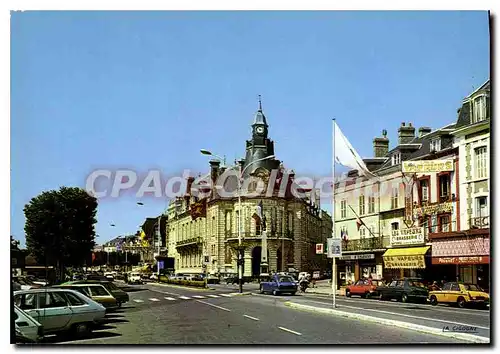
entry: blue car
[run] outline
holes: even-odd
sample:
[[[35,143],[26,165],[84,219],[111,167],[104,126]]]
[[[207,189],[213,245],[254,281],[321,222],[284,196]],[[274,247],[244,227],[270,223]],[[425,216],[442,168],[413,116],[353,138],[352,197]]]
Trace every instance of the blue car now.
[[[272,275],[268,281],[262,281],[260,284],[260,294],[268,293],[272,293],[273,295],[277,295],[281,294],[286,293],[293,295],[297,292],[298,287],[296,282],[291,276],[283,275]]]

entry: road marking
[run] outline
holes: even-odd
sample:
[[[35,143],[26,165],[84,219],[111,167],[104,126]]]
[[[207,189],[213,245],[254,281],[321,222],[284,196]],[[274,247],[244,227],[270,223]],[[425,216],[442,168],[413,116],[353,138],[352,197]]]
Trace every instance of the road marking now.
[[[190,298],[190,297],[185,296],[181,296],[178,298],[185,300],[191,299]]]
[[[149,298],[150,301],[155,301],[153,302],[161,301],[159,299],[155,298]]]
[[[406,314],[387,311],[359,307],[344,305],[341,306],[343,307],[374,312],[387,314],[405,317],[417,319],[421,319],[430,321],[455,324],[463,326],[470,326],[488,330],[490,329],[489,327],[485,327],[474,324],[467,324],[454,321],[449,321],[436,318],[432,318],[419,316],[410,315]],[[311,302],[320,303],[324,305],[326,304],[324,302],[312,301],[308,301]]]
[[[225,297],[230,297],[233,295],[227,294],[218,294]]]
[[[175,293],[167,292],[154,289],[146,289],[150,291],[159,293],[169,295],[177,296],[180,294]]]
[[[248,315],[244,315],[242,316],[256,321],[261,321],[259,319]]]
[[[192,297],[194,298],[203,299],[206,297],[198,295],[193,295]]]
[[[295,331],[282,327],[278,326],[278,328],[284,331],[292,333],[301,336],[299,335],[303,335],[300,333]]]
[[[232,311],[226,308],[221,307],[207,302],[199,300],[196,300],[196,301],[213,307],[229,312],[230,312]]]
[[[177,299],[170,297],[164,297],[164,299],[171,301],[175,301]]]
[[[231,296],[238,295],[241,293],[237,292],[235,292],[228,294]]]
[[[218,295],[214,295],[210,294],[211,295],[206,295],[213,298],[218,298],[219,296]]]
[[[145,302],[143,301],[145,300],[136,299],[135,299],[132,301],[139,303]]]

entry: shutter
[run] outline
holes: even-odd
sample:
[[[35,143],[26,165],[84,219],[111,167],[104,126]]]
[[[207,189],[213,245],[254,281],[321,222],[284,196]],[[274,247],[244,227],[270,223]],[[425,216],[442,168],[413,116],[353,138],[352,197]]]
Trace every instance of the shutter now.
[[[486,96],[486,119],[490,119],[490,97],[488,96]]]

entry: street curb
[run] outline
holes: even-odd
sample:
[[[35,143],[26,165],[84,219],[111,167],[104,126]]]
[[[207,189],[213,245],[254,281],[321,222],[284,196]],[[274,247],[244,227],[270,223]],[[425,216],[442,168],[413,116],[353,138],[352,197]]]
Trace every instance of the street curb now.
[[[445,337],[464,340],[476,343],[490,343],[490,338],[465,333],[449,332],[444,332],[438,329],[421,325],[378,317],[374,317],[366,315],[324,308],[317,307],[295,303],[288,301],[284,305],[293,308],[314,312],[341,316],[343,317],[355,319],[402,328],[408,329],[430,334],[443,336]]]

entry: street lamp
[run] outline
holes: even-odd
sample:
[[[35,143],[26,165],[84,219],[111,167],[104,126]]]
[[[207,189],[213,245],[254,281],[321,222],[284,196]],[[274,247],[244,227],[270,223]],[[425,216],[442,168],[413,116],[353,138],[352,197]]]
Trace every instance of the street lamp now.
[[[271,155],[253,161],[243,168],[239,165],[238,190],[238,244],[238,260],[239,288],[239,292],[242,293],[243,291],[243,257],[241,252],[242,242],[242,216],[241,193],[243,175],[246,169],[252,165],[258,162],[275,158],[275,155]],[[201,149],[200,151],[202,154],[215,156],[219,157],[207,150]]]
[[[226,164],[226,160],[225,155],[222,157],[221,157],[218,155],[214,154],[210,151],[205,149],[200,149],[201,154],[206,155],[213,156],[222,161],[224,167]]]

